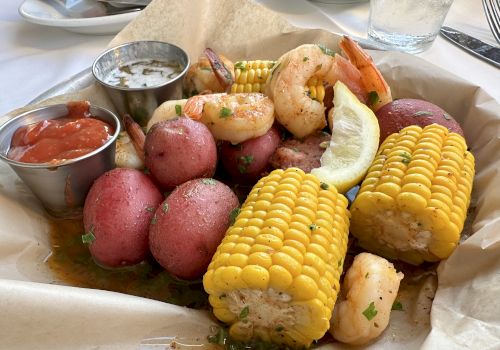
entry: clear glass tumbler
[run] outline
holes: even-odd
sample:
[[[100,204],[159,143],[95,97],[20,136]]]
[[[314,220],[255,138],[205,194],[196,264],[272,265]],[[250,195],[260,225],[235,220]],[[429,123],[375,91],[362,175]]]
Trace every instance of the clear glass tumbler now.
[[[370,0],[370,11],[368,31],[368,37],[378,42],[388,45],[396,50],[412,53],[419,53],[429,48],[436,37],[452,4],[453,0]]]

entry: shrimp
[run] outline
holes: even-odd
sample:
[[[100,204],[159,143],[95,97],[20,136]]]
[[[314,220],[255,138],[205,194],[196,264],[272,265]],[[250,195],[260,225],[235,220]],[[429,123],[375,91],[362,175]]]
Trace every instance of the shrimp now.
[[[391,309],[398,292],[400,282],[404,275],[400,272],[396,272],[394,265],[385,259],[369,253],[361,253],[355,257],[354,262],[347,272],[343,284],[345,300],[340,301],[335,307],[332,318],[330,331],[336,340],[353,345],[362,345],[379,336],[388,326]]]
[[[140,126],[126,113],[123,118],[123,123],[125,127],[126,131],[121,131],[116,142],[115,162],[117,167],[143,169],[145,161],[144,152],[144,148],[145,136]]]
[[[215,139],[228,141],[234,144],[237,144],[249,139],[264,135],[271,127],[274,121],[274,106],[272,101],[267,97],[260,93],[239,93],[235,94],[219,94],[194,96],[188,99],[182,112],[187,116],[203,123],[208,127]]]
[[[198,62],[191,65],[187,72],[183,83],[183,87],[185,95],[190,96],[196,95],[202,92],[211,92],[209,93],[223,92],[227,91],[231,86],[234,79],[234,63],[222,55],[217,55],[211,49],[206,49],[203,55],[199,57]]]
[[[375,65],[371,57],[354,41],[349,36],[344,36],[341,40],[339,44],[342,51],[347,57],[350,62],[361,72],[361,78],[365,91],[371,94],[376,93],[375,97],[377,97],[369,107],[376,111],[384,105],[392,101],[392,97],[390,88],[380,72]]]
[[[296,137],[302,138],[327,125],[324,117],[325,107],[330,101],[321,102],[310,97],[307,86],[309,81],[316,80],[322,81],[324,86],[332,86],[340,79],[358,98],[362,103],[370,103],[375,93],[378,97],[372,107],[377,108],[392,100],[390,89],[371,59],[357,44],[348,37],[344,37],[340,43],[340,47],[348,59],[326,48],[312,44],[302,45],[286,53],[278,59],[268,80],[265,92],[274,100],[277,120],[282,124]]]

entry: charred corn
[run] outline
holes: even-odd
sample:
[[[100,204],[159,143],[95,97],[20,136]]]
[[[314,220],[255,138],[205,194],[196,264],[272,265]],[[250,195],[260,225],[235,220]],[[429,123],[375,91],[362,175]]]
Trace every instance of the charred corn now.
[[[235,63],[234,68],[235,81],[231,87],[231,93],[238,93],[259,92],[263,93],[266,82],[275,63],[274,61],[264,60],[257,60],[253,61],[240,61]],[[323,102],[325,95],[325,89],[323,82],[314,77],[312,77],[307,83],[306,89],[309,96],[313,99]]]
[[[339,289],[339,280],[347,247],[349,216],[346,198],[337,192],[335,188],[322,183],[314,176],[296,168],[275,170],[256,184],[248,196],[233,224],[226,233],[213,258],[203,279],[203,283],[216,318],[230,325],[229,333],[235,339],[245,341],[255,338],[295,347],[308,347],[313,341],[322,337],[329,328],[329,322]]]
[[[448,257],[458,244],[470,201],[474,172],[474,157],[468,150],[463,136],[448,131],[445,127],[435,124],[422,128],[415,126],[406,127],[398,133],[390,135],[381,146],[356,198],[351,207],[351,233],[359,239],[359,243],[365,248],[388,258],[399,259],[418,265],[424,261],[438,261]]]

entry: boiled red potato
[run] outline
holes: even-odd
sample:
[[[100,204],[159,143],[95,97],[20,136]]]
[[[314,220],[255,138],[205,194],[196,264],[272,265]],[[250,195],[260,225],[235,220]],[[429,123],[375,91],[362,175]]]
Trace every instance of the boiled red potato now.
[[[195,178],[210,177],[214,175],[217,159],[217,151],[215,141],[209,130],[204,124],[185,117],[165,121],[154,124],[147,133],[144,147],[145,153],[145,163],[154,178],[162,189],[167,190],[171,190],[177,186],[187,181]]]
[[[82,240],[89,244],[90,253],[99,264],[108,267],[117,267],[137,264],[144,260],[149,251],[148,246],[148,231],[150,222],[156,209],[164,197],[149,177],[139,170],[123,168],[117,168],[104,174],[95,181],[88,194],[84,205],[83,218],[85,233]]]
[[[151,223],[149,231],[149,239],[150,249],[155,259],[170,273],[178,278],[191,280],[201,277],[205,272],[231,221],[231,215],[237,212],[239,205],[237,197],[229,187],[219,181],[209,178],[190,180],[176,188],[158,208]]]
[[[270,158],[277,148],[281,138],[280,133],[276,127],[272,127],[267,133],[259,137],[248,140],[234,146],[229,142],[224,142],[221,147],[220,152],[222,165],[229,175],[239,183],[246,183],[253,182],[261,177],[262,173],[268,170]]]
[[[417,125],[421,127],[435,123],[444,126],[450,130],[463,136],[463,132],[457,121],[445,111],[441,108],[430,102],[424,100],[414,99],[399,99],[382,106],[376,113],[380,127],[380,143],[388,136],[398,132],[405,127],[411,125]]]

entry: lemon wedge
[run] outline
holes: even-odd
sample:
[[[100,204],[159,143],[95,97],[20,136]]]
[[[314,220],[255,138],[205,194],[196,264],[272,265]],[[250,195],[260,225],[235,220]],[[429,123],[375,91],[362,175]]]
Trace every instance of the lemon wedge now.
[[[331,140],[320,160],[321,167],[312,169],[311,173],[316,176],[324,183],[335,186],[339,192],[344,193],[363,179],[375,156],[379,145],[380,130],[377,118],[371,109],[359,101],[343,82],[337,81],[334,86],[334,103]]]

